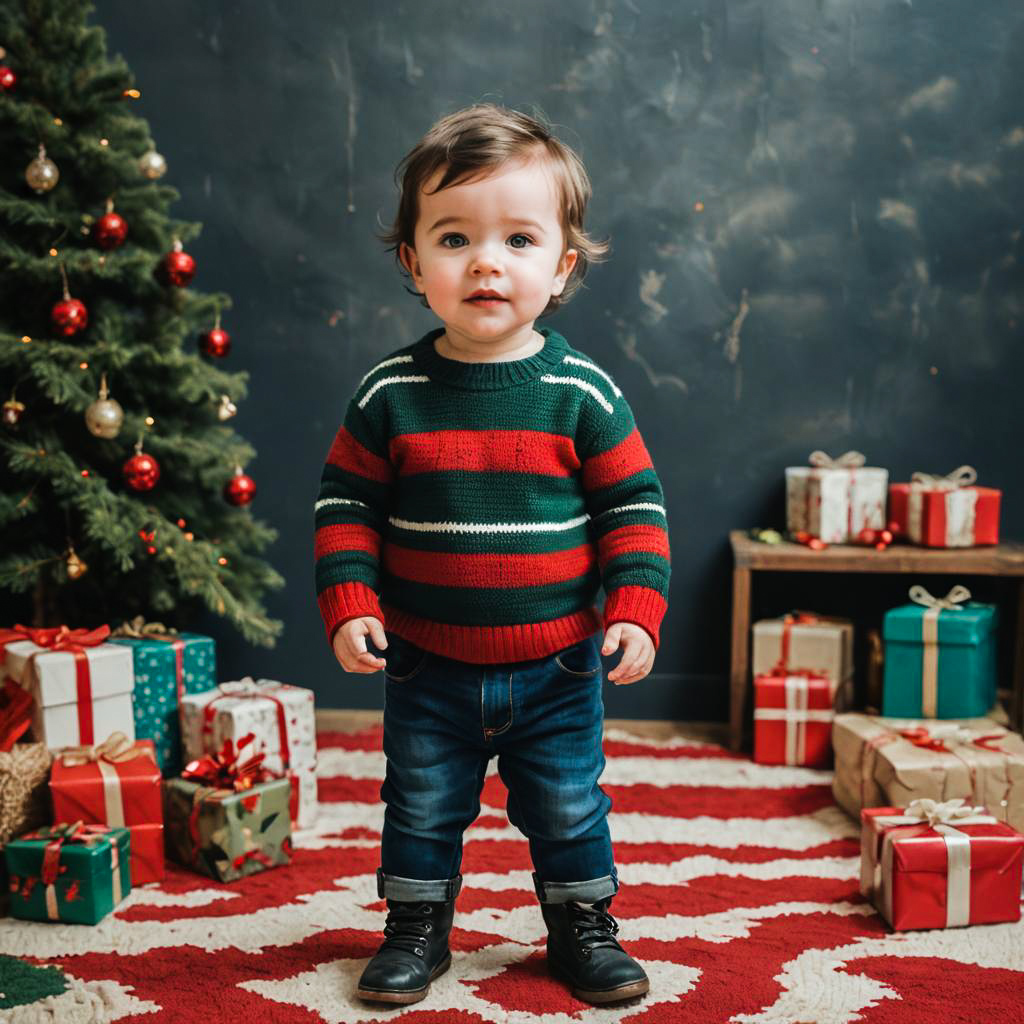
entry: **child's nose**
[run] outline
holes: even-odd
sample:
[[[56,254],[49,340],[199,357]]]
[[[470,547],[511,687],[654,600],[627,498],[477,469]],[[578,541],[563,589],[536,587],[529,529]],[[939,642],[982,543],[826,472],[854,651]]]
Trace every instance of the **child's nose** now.
[[[498,255],[491,246],[482,246],[474,253],[472,263],[472,271],[479,273],[490,273],[499,271],[501,268],[501,263]]]

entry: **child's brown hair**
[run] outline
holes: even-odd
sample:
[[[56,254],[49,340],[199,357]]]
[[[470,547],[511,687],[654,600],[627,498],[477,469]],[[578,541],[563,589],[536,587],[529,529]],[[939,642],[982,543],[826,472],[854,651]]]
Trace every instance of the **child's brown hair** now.
[[[585,210],[592,193],[589,177],[577,153],[554,136],[548,122],[492,103],[480,103],[457,111],[437,121],[400,163],[394,175],[401,197],[392,229],[380,237],[396,255],[400,268],[405,272],[398,255],[402,241],[414,249],[414,234],[419,212],[419,192],[439,168],[445,168],[436,191],[470,180],[511,160],[544,150],[559,196],[565,248],[577,249],[578,258],[561,294],[550,299],[541,316],[555,312],[581,285],[589,264],[603,259],[609,248],[608,242],[591,239],[583,228]]]

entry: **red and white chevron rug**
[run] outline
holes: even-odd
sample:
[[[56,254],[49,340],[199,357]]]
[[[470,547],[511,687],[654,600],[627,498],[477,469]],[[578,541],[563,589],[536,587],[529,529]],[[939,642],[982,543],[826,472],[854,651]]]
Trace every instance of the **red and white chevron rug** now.
[[[812,1024],[1018,1021],[1024,1019],[1024,924],[892,934],[857,892],[859,843],[855,826],[831,801],[829,772],[756,765],[717,746],[681,740],[645,741],[615,728],[606,732],[607,769],[601,782],[613,801],[610,823],[622,887],[613,905],[624,945],[643,962],[651,978],[650,994],[629,1004],[598,1009],[573,999],[544,969],[544,925],[532,890],[527,842],[506,820],[504,788],[495,773],[485,783],[482,815],[465,836],[464,888],[457,902],[451,971],[435,982],[426,1000],[405,1008],[378,1008],[353,998],[361,968],[379,945],[384,909],[374,883],[383,810],[378,793],[384,770],[380,727],[355,734],[322,733],[320,759],[322,814],[318,828],[297,835],[294,864],[224,886],[174,867],[163,884],[135,891],[114,915],[95,927],[0,921],[0,952],[60,967],[71,983],[66,993],[0,1012],[0,1020],[166,1024],[363,1022],[400,1021],[404,1024],[727,1024]]]

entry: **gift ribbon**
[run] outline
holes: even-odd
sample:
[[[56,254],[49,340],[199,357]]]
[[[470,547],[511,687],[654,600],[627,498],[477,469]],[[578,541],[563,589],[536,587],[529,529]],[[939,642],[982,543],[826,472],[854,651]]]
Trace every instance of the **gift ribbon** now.
[[[236,684],[219,684],[218,688],[220,692],[207,703],[203,709],[202,736],[201,746],[206,748],[206,741],[213,733],[213,721],[216,715],[215,703],[225,698],[254,699],[265,699],[271,701],[276,707],[276,715],[282,768],[287,773],[290,766],[290,747],[287,726],[287,710],[282,700],[274,695],[288,688],[279,684],[272,687],[258,687],[250,676]],[[232,685],[239,688],[228,688]]]
[[[814,450],[809,457],[809,463],[816,468],[858,468],[865,465],[866,457],[861,453],[854,450],[849,451],[834,459],[822,450]]]
[[[847,523],[847,539],[854,538],[858,531],[854,520],[856,489],[856,470],[864,467],[867,458],[861,453],[853,449],[834,459],[822,450],[816,450],[807,457],[813,471],[820,469],[838,469],[847,470],[847,490],[846,501]],[[805,492],[805,521],[809,531],[811,519],[811,490],[808,485]],[[820,521],[818,535],[821,536]]]
[[[242,760],[242,750],[256,739],[254,733],[248,733],[238,741],[237,747],[231,739],[226,739],[217,753],[204,755],[200,758],[189,763],[182,771],[182,778],[204,782],[215,789],[230,790],[242,792],[272,777],[263,764],[265,755],[262,751],[254,753]]]
[[[922,717],[933,718],[937,717],[939,640],[938,634],[939,618],[942,611],[961,611],[960,605],[971,598],[970,590],[961,585],[953,586],[944,598],[935,597],[921,585],[910,587],[909,596],[912,601],[927,608],[922,617]]]
[[[139,639],[148,639],[170,644],[175,653],[175,682],[180,730],[183,730],[183,710],[182,705],[185,692],[183,664],[185,643],[183,639],[177,635],[177,630],[158,622],[146,622],[144,615],[138,615],[129,621],[123,622],[111,635]]]
[[[101,777],[104,796],[104,819],[107,826],[125,827],[126,821],[121,780],[115,766],[142,756],[152,758],[152,751],[144,745],[137,746],[130,741],[124,733],[114,732],[99,746],[82,746],[66,748],[59,755],[64,767],[77,767],[92,763],[96,765]]]
[[[37,673],[36,659],[44,654],[62,651],[72,654],[75,662],[78,728],[80,742],[91,745],[94,741],[94,729],[90,664],[86,652],[87,648],[98,647],[106,641],[110,634],[110,626],[103,625],[92,630],[80,629],[71,630],[65,624],[58,627],[39,629],[15,626],[27,633],[27,638],[44,650],[33,652],[28,658],[26,664],[29,674]]]
[[[873,821],[885,830],[881,836],[883,845],[881,859],[874,862],[874,875],[880,891],[886,918],[891,923],[893,919],[893,847],[898,840],[919,837],[918,827],[924,826],[938,833],[945,843],[947,855],[947,882],[946,927],[957,927],[970,924],[970,835],[958,830],[957,825],[998,824],[997,818],[985,813],[985,807],[971,807],[961,798],[940,802],[926,798],[912,801],[902,814],[873,817]],[[876,854],[877,835],[871,849]]]
[[[829,686],[830,701],[834,700],[835,682],[822,673],[808,670],[790,670],[785,677],[785,708],[755,708],[754,720],[785,722],[785,764],[790,765],[800,765],[806,761],[806,746],[807,724],[811,722],[829,723],[834,719],[834,709],[809,709],[810,680],[827,682]]]
[[[929,513],[927,533],[929,537],[939,536],[944,547],[969,547],[975,543],[979,490],[969,485],[974,481],[966,477],[953,481],[951,477],[943,478],[916,473],[907,494],[907,534],[914,543],[926,543],[925,508]],[[972,467],[960,467],[973,473]]]
[[[802,625],[815,624],[819,622],[819,617],[810,613],[797,612],[783,616],[780,637],[780,653],[779,658],[772,670],[772,674],[782,674],[788,669],[790,656],[791,642],[791,633],[794,625]]]
[[[977,477],[976,469],[968,465],[963,465],[943,476],[919,472],[912,473],[911,482],[922,486],[928,489],[949,490],[970,486],[976,483]]]

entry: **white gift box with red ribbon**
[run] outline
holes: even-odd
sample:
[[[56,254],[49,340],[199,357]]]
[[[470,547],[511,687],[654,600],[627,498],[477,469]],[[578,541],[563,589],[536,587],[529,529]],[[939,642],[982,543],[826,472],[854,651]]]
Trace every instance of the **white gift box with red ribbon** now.
[[[809,466],[787,467],[785,471],[786,485],[787,528],[790,533],[806,532],[828,543],[844,543],[854,540],[863,529],[885,529],[888,491],[888,470],[881,468],[864,466],[865,458],[861,453],[852,451],[834,459],[820,450],[809,455]]]

